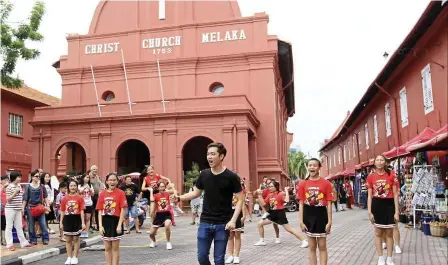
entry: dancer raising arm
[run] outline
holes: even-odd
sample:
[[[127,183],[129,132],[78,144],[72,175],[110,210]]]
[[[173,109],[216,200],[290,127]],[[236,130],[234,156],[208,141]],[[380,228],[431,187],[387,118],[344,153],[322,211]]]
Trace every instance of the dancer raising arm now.
[[[280,192],[280,185],[278,181],[273,181],[267,185],[271,192],[264,200],[259,189],[258,196],[258,200],[261,207],[263,207],[268,204],[271,210],[269,215],[266,219],[258,221],[258,229],[260,237],[260,240],[253,245],[258,246],[265,246],[266,242],[264,238],[264,226],[273,223],[280,225],[288,232],[294,235],[298,239],[302,241],[302,243],[300,247],[304,248],[308,246],[308,242],[295,230],[289,225],[286,215],[284,207],[284,203],[289,202],[289,195],[288,193],[289,187],[285,187],[285,192]]]
[[[117,188],[118,180],[116,173],[109,173],[106,177],[106,186],[107,190],[102,191],[99,196],[96,209],[100,211],[99,216],[99,228],[101,235],[102,233],[105,249],[105,257],[107,265],[118,265],[120,257],[119,247],[120,241],[123,235],[123,228],[124,216],[127,206],[128,208],[126,197],[124,192]]]
[[[72,179],[69,183],[69,194],[62,199],[61,204],[61,208],[60,227],[63,232],[66,238],[66,249],[68,257],[65,263],[66,265],[73,264],[78,264],[78,258],[80,246],[80,242],[79,238],[82,231],[86,228],[85,223],[85,214],[84,212],[86,208],[84,198],[78,194],[78,183]]]
[[[160,227],[165,227],[165,234],[167,242],[166,247],[167,251],[172,249],[172,245],[170,241],[171,231],[172,217],[170,212],[171,208],[170,196],[173,192],[177,197],[177,193],[174,189],[166,190],[166,184],[163,182],[159,182],[158,187],[159,193],[153,194],[152,188],[149,188],[150,194],[150,198],[151,204],[155,204],[154,208],[156,212],[153,221],[152,227],[150,231],[150,243],[149,247],[153,249],[156,245],[156,240],[155,236],[157,231]]]
[[[319,170],[321,166],[321,162],[315,158],[311,158],[308,162],[308,166],[309,176],[299,184],[299,198],[300,202],[299,211],[299,220],[302,231],[304,231],[308,237],[309,247],[309,255],[310,265],[317,265],[317,256],[316,249],[319,248],[320,260],[320,265],[327,265],[328,256],[327,252],[326,235],[330,233],[332,222],[332,207],[333,193],[332,184],[319,176]]]

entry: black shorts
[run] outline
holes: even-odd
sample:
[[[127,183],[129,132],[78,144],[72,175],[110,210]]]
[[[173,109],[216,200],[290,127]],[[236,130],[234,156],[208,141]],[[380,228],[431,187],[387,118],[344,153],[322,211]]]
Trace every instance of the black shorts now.
[[[52,204],[50,207],[50,211],[49,213],[45,215],[46,221],[53,221],[55,219],[55,215],[54,210]]]
[[[6,220],[5,215],[1,215],[1,231],[5,231],[6,227]]]
[[[172,220],[170,212],[156,212],[153,222],[153,227],[164,227],[165,225],[165,221],[168,220]]]
[[[82,230],[82,224],[81,215],[64,215],[63,222],[63,234],[69,236],[78,236],[81,234]]]
[[[272,222],[277,224],[280,225],[288,224],[288,219],[287,221],[285,210],[283,209],[279,210],[270,210],[269,212],[269,216],[266,218]]]
[[[124,227],[122,223],[122,225],[120,234],[117,233],[117,229],[119,221],[119,217],[107,215],[103,215],[102,218],[102,223],[104,230],[104,234],[102,238],[105,241],[112,241],[121,240],[123,233]]]
[[[371,210],[374,217],[374,226],[378,228],[393,228],[396,226],[394,218],[395,212],[395,208],[394,199],[392,198],[387,198],[383,199],[379,198],[372,198],[372,203]]]
[[[95,209],[94,209],[93,205],[91,206],[86,206],[86,209],[84,211],[85,214],[92,214],[93,213]]]
[[[241,222],[241,218],[243,217],[242,211],[244,210],[243,208],[239,215],[237,219],[235,229],[232,231],[243,232],[244,230],[244,223]],[[232,218],[234,213],[234,208],[232,211],[232,216],[231,214]]]
[[[327,207],[324,206],[318,207],[311,206],[304,204],[303,211],[303,221],[308,231],[305,231],[305,234],[310,237],[326,237],[327,234],[325,229],[328,222],[328,218]]]

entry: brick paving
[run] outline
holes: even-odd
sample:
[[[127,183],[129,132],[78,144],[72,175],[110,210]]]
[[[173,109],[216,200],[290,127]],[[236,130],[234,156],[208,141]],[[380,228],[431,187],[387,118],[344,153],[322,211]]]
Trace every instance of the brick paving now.
[[[188,225],[190,219],[186,217],[177,217],[177,225],[173,230],[172,241],[174,249],[169,251],[165,249],[164,234],[163,229],[159,230],[157,237],[162,240],[156,248],[148,249],[148,237],[146,233],[138,235],[134,232],[124,238],[121,243],[121,255],[120,264],[139,264],[162,265],[168,264],[185,265],[197,264],[196,255],[196,237],[197,227]],[[328,238],[329,264],[360,265],[376,265],[376,256],[373,241],[373,230],[367,218],[366,211],[357,209],[343,212],[334,213],[333,231]],[[307,249],[299,248],[299,242],[292,236],[281,230],[280,235],[282,243],[278,245],[273,243],[274,233],[272,227],[266,227],[266,238],[269,244],[264,247],[256,247],[252,244],[258,240],[258,235],[255,221],[251,223],[246,222],[246,229],[243,238],[243,245],[240,256],[242,264],[283,265],[308,265]],[[424,235],[421,231],[408,228],[400,225],[403,254],[394,255],[394,261],[396,265],[446,265],[448,261],[448,238],[440,238]],[[103,251],[82,251],[80,257],[80,264],[105,264]],[[63,264],[66,258],[64,254],[43,261],[49,265]],[[298,228],[298,213],[288,213],[288,219],[294,227]],[[210,253],[212,258],[213,248]]]

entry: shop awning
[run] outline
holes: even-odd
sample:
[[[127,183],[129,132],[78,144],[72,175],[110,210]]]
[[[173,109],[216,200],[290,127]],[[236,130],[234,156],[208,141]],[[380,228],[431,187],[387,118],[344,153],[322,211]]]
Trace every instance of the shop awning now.
[[[365,161],[357,165],[355,165],[355,169],[357,170],[361,169],[365,167],[374,165],[374,160],[376,159],[372,158],[367,161]]]
[[[434,135],[435,131],[432,129],[428,127],[427,127],[416,136],[411,139],[410,140],[399,147],[395,147],[389,151],[383,153],[384,156],[389,159],[402,156],[409,154],[409,153],[410,152],[406,151],[406,148],[414,144],[416,144],[424,142],[428,140]]]
[[[343,173],[344,176],[354,176],[355,174],[355,170],[353,169],[346,169]]]
[[[426,141],[408,146],[406,149],[407,152],[428,151],[441,150],[448,150],[448,125],[446,125],[434,133],[430,139]]]

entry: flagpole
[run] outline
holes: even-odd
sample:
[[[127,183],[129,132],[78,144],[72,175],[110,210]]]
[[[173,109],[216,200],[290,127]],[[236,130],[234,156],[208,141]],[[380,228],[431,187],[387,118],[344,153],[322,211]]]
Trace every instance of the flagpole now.
[[[101,108],[99,102],[98,93],[96,85],[95,77],[94,74],[93,67],[91,64],[91,70],[93,81],[93,83],[95,91],[97,103],[99,115],[99,117],[103,117],[102,116]]]
[[[163,108],[164,113],[166,113],[165,102],[163,90],[163,88],[161,76],[160,66],[159,59],[157,59],[158,72],[159,78],[159,83],[161,91],[162,100]]]
[[[132,104],[130,98],[130,93],[128,84],[128,80],[127,75],[125,63],[123,49],[121,49],[121,53],[123,68],[124,69],[125,81],[127,93],[129,108],[131,115],[133,114],[132,109]]]

